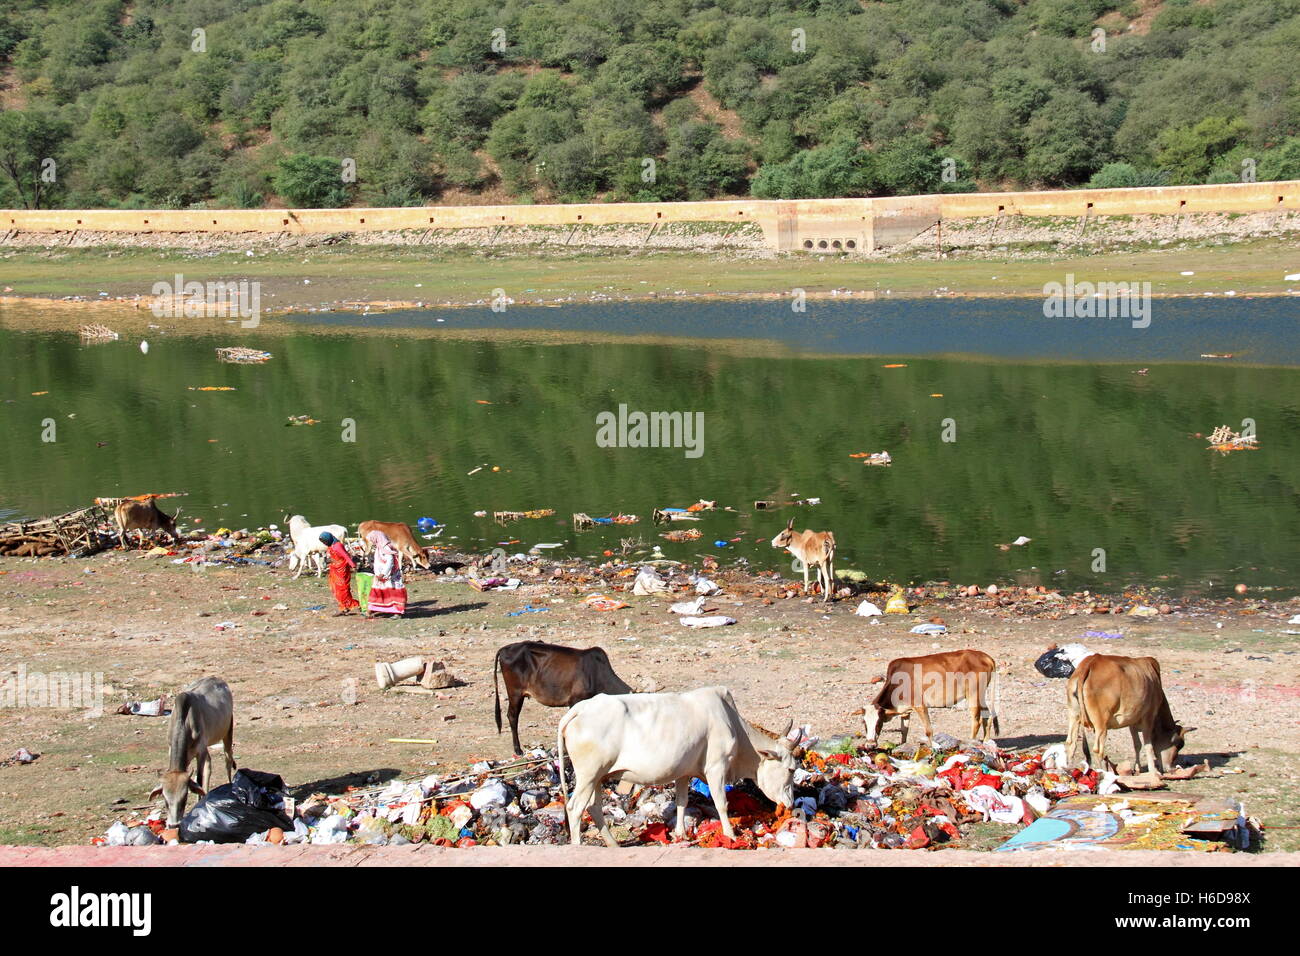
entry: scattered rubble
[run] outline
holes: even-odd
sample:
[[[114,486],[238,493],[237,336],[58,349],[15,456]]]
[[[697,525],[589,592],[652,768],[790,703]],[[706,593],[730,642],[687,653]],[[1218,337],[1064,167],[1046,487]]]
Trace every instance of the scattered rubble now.
[[[1245,817],[1174,795],[1119,799],[1113,776],[1086,769],[1060,770],[1054,753],[1004,751],[992,741],[964,743],[946,734],[936,734],[932,745],[861,747],[851,736],[809,740],[795,775],[794,808],[775,807],[748,781],[728,788],[728,806],[737,837],[725,839],[706,785],[695,779],[685,798],[686,844],[730,849],[817,848],[939,849],[961,845],[973,824],[990,822],[1020,828],[1001,849],[1033,849],[1055,840],[1059,848],[1104,844],[1127,826],[1125,845],[1219,851],[1249,844]],[[563,844],[569,841],[558,767],[553,752],[540,748],[506,761],[479,761],[458,773],[403,779],[338,794],[314,793],[299,802],[288,796],[278,777],[253,771],[235,786],[219,787],[191,810],[178,833],[163,830],[163,809],[115,822],[95,844],[140,845],[195,838],[268,845],[301,843],[393,845],[422,843],[450,846]],[[644,787],[621,783],[602,788],[602,807],[619,842],[626,846],[673,843],[678,798],[673,787]],[[1035,827],[1036,821],[1070,819],[1080,808],[1111,817],[1076,840],[1059,840],[1059,828]],[[1162,837],[1149,839],[1138,825],[1160,816]],[[1146,800],[1165,801],[1162,813],[1152,815]],[[584,841],[600,843],[594,828],[586,828]]]

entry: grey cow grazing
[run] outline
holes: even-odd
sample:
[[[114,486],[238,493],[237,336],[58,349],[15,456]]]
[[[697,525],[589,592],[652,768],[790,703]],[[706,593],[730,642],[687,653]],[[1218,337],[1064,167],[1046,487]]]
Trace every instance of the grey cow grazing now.
[[[209,748],[219,743],[223,744],[228,780],[232,781],[236,766],[233,755],[233,696],[225,680],[206,676],[176,695],[169,725],[169,752],[167,769],[162,775],[160,785],[150,793],[151,800],[162,794],[167,807],[167,826],[171,828],[179,826],[191,791],[202,797],[206,794],[210,772]],[[197,759],[195,779],[190,778],[189,765]]]

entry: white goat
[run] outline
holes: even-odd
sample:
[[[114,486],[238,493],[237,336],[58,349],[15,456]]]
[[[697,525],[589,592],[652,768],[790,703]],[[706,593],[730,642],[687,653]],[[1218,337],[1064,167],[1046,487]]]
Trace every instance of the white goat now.
[[[340,542],[345,541],[347,532],[343,526],[336,525],[312,526],[301,514],[286,518],[293,547],[289,560],[289,570],[297,569],[294,578],[298,578],[309,563],[314,564],[318,578],[322,575],[326,562],[327,547],[319,540],[321,533],[329,531]]]

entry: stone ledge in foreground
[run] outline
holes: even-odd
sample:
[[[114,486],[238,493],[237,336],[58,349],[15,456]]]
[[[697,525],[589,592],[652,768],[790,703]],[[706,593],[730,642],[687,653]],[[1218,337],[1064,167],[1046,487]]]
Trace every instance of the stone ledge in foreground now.
[[[1126,850],[1002,853],[973,851],[801,850],[736,851],[641,847],[610,850],[603,847],[544,846],[449,848],[426,845],[369,847],[352,845],[267,847],[238,845],[107,847],[80,846],[48,847],[0,846],[0,866],[66,867],[253,866],[313,867],[404,866],[576,866],[679,867],[724,866],[761,867],[839,866],[843,867],[1024,866],[1119,867],[1152,866],[1219,867],[1300,867],[1300,851],[1259,854]]]

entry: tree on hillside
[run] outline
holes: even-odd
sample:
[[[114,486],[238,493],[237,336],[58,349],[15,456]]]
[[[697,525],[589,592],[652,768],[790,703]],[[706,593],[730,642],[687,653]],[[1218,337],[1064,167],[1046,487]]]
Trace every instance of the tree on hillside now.
[[[58,185],[57,157],[68,135],[68,127],[54,114],[39,110],[6,110],[0,114],[0,171],[6,176],[15,195],[24,208],[35,209],[47,206]]]
[[[340,161],[332,158],[302,154],[298,154],[282,159],[278,165],[278,171],[273,180],[273,186],[276,192],[294,206],[308,208],[346,206],[350,199],[350,193],[342,179]]]
[[[757,198],[786,199],[868,196],[879,187],[880,181],[875,158],[850,136],[840,136],[828,145],[798,152],[789,160],[783,163],[763,165],[752,181],[752,192]]]
[[[1191,184],[1203,181],[1219,158],[1230,151],[1247,134],[1248,128],[1244,120],[1209,117],[1193,125],[1168,128],[1161,133],[1156,142],[1156,157],[1161,165],[1171,170],[1172,182],[1176,184]]]

